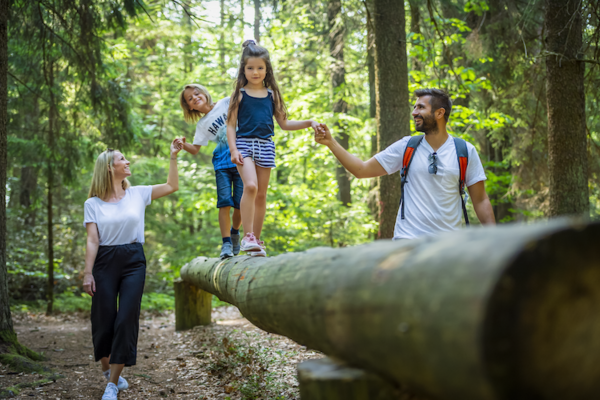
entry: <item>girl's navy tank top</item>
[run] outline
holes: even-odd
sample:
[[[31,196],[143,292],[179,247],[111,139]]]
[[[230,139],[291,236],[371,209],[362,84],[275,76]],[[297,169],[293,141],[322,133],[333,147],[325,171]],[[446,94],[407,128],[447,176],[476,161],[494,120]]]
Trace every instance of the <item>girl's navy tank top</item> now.
[[[242,95],[242,99],[239,105],[237,120],[238,126],[236,134],[237,137],[251,138],[268,139],[274,135],[274,125],[273,120],[274,106],[272,90],[268,89],[268,95],[263,98],[259,98],[253,97],[247,94],[243,87],[241,90]]]

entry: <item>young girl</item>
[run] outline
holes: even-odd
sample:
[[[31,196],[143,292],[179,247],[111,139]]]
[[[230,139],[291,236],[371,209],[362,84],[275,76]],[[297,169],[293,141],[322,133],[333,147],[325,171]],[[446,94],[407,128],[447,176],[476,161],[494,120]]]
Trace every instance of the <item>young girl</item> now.
[[[241,242],[241,251],[246,251],[252,256],[266,256],[266,249],[264,243],[260,238],[266,210],[266,197],[271,170],[275,165],[275,146],[272,140],[274,133],[273,115],[282,129],[290,131],[312,127],[316,131],[318,123],[312,120],[298,121],[287,120],[286,108],[276,82],[268,51],[251,40],[246,40],[244,44],[235,89],[231,97],[227,121],[227,137],[230,149],[232,162],[236,164],[244,185],[240,208],[245,235]]]

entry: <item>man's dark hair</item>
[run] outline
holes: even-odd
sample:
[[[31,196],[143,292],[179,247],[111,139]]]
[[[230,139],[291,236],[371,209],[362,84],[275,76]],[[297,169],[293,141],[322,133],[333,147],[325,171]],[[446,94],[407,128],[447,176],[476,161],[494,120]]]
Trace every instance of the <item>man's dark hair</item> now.
[[[430,88],[426,88],[422,89],[415,90],[414,95],[419,98],[423,96],[430,96],[429,102],[432,107],[432,111],[434,112],[441,108],[445,109],[444,117],[447,123],[452,109],[452,101],[449,96],[447,92],[441,89]]]

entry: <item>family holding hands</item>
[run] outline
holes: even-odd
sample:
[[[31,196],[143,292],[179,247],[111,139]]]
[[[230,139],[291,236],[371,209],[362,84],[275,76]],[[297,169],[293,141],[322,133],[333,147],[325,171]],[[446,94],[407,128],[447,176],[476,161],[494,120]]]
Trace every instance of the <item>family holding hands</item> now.
[[[145,279],[146,261],[143,249],[145,208],[154,200],[178,190],[177,154],[182,150],[195,154],[210,141],[216,142],[213,158],[218,194],[219,222],[222,238],[221,258],[232,257],[242,251],[251,256],[265,257],[267,253],[265,242],[261,240],[271,168],[275,168],[274,117],[281,129],[291,131],[312,128],[316,142],[326,145],[346,168],[358,178],[372,177],[399,172],[408,141],[403,138],[365,163],[336,143],[326,125],[311,120],[291,121],[275,78],[268,51],[250,39],[244,43],[235,89],[231,97],[214,102],[208,90],[200,84],[186,85],[180,95],[180,103],[186,122],[197,122],[193,143],[188,143],[185,137],[177,138],[171,143],[169,175],[166,183],[152,186],[130,186],[127,177],[131,176],[130,164],[120,151],[108,149],[99,155],[96,162],[88,198],[84,207],[84,225],[88,232],[83,285],[84,291],[92,296],[92,332],[95,360],[101,362],[103,372],[108,382],[102,399],[117,399],[118,392],[128,388],[128,383],[121,375],[124,366],[135,366],[141,302]],[[398,217],[394,239],[405,239],[424,234],[461,228],[460,207],[457,198],[458,168],[451,161],[454,144],[444,128],[452,107],[447,93],[437,89],[427,89],[425,94],[419,95],[413,113],[417,130],[425,133],[425,139],[415,152],[411,175],[415,177],[406,188],[406,219]],[[473,145],[466,144],[470,155],[466,181],[476,213],[482,223],[493,223],[493,213],[483,185],[485,174]],[[436,172],[431,178],[423,175],[420,164],[431,159],[432,153]],[[422,197],[422,191],[439,191]],[[244,236],[240,239],[240,226],[244,227]],[[419,184],[424,177],[432,181]]]

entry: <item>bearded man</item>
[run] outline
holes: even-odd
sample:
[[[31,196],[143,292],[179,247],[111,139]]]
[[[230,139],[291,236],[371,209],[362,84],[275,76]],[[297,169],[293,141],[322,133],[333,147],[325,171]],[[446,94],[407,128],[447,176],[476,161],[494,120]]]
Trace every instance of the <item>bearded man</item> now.
[[[421,236],[456,230],[462,228],[462,220],[466,213],[462,197],[462,187],[466,186],[471,199],[475,213],[482,224],[495,224],[493,210],[485,189],[486,176],[480,159],[474,146],[448,134],[446,128],[452,108],[452,101],[445,91],[438,89],[419,89],[414,92],[417,99],[414,105],[412,115],[417,131],[424,133],[424,138],[410,140],[412,136],[405,136],[366,162],[351,154],[334,139],[326,125],[321,124],[315,135],[315,141],[328,147],[344,167],[357,178],[372,178],[401,171],[403,182],[403,192],[394,232],[394,239],[411,239]],[[464,160],[463,174],[461,182],[461,156]],[[409,155],[405,157],[406,147],[410,147]]]

